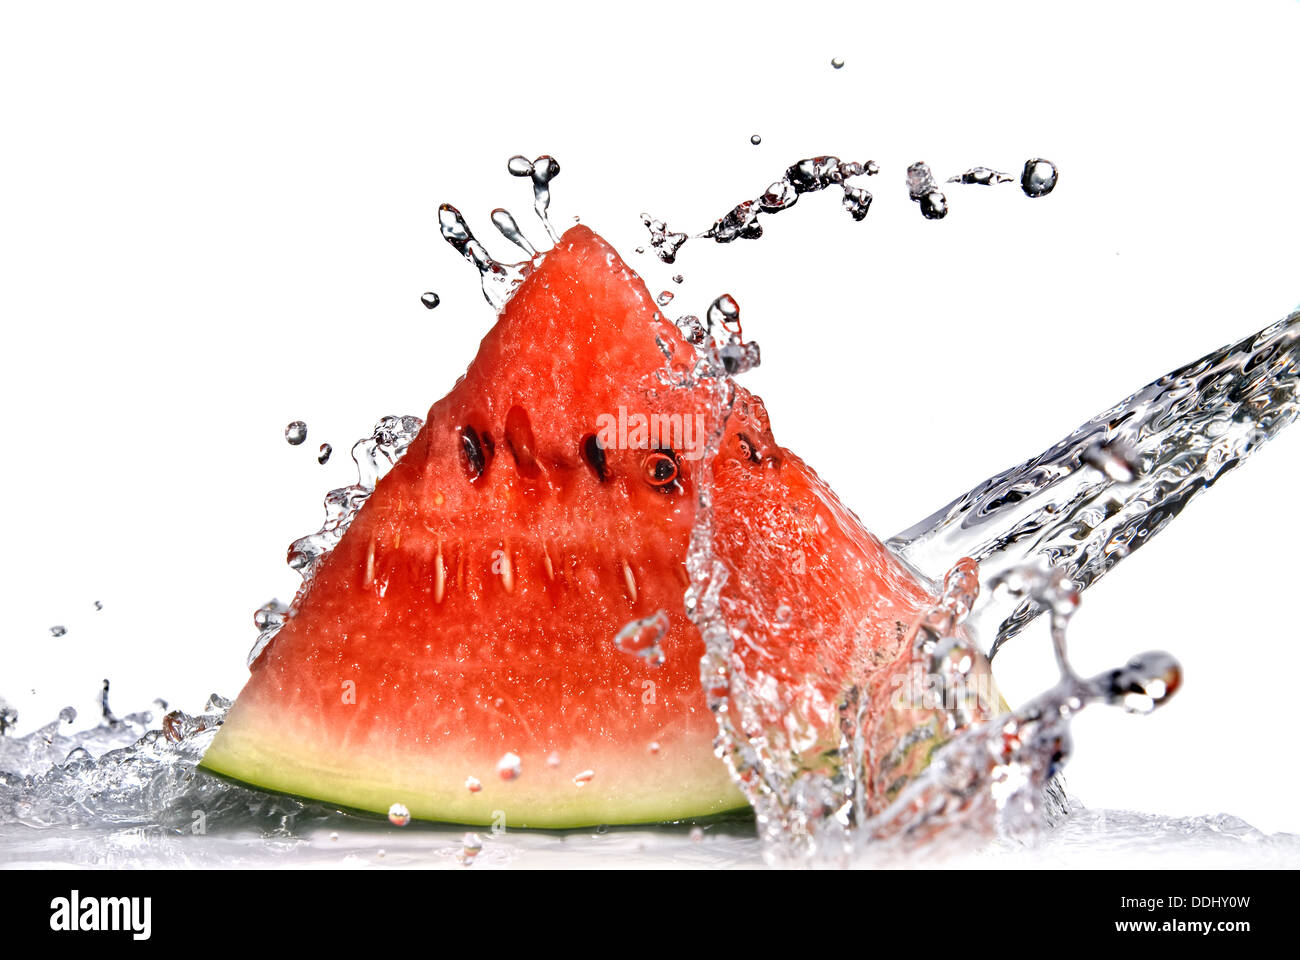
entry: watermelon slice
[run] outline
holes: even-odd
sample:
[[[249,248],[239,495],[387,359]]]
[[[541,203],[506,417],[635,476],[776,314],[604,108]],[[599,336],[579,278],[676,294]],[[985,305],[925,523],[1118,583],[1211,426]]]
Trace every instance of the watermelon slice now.
[[[683,611],[686,554],[696,507],[695,475],[712,407],[699,393],[663,388],[663,371],[688,368],[695,351],[657,309],[643,282],[600,237],[576,225],[538,263],[505,307],[463,378],[429,412],[425,425],[302,590],[289,620],[251,667],[251,676],[202,763],[207,769],[252,785],[381,813],[400,802],[418,819],[553,828],[694,818],[740,807],[745,801],[712,747],[717,728],[699,681],[703,641]],[[774,675],[805,670],[812,660],[837,673],[895,661],[902,651],[903,625],[929,597],[800,460],[774,443],[761,402],[741,388],[716,462],[717,553],[731,565],[748,595],[794,611],[773,644]]]

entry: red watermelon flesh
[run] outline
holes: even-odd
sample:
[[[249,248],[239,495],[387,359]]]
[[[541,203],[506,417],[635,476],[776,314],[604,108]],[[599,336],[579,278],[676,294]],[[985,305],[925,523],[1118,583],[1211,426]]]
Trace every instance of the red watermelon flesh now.
[[[425,425],[303,589],[290,619],[252,666],[252,674],[202,763],[207,769],[257,786],[380,813],[401,802],[419,819],[542,828],[661,821],[713,814],[745,803],[711,746],[717,731],[699,680],[703,641],[683,611],[686,554],[696,506],[697,452],[712,424],[708,396],[663,386],[663,372],[686,370],[694,350],[659,312],[641,280],[600,237],[581,225],[570,229],[512,296],[463,378],[429,412]],[[761,402],[741,389],[715,464],[717,549],[755,604],[796,610],[788,630],[768,640],[776,676],[821,670],[830,692],[863,664],[896,659],[904,624],[928,597],[801,461],[774,443]],[[662,663],[613,642],[626,623],[663,614]],[[658,438],[639,434],[637,414],[661,425]],[[784,568],[773,561],[797,552],[803,559]]]

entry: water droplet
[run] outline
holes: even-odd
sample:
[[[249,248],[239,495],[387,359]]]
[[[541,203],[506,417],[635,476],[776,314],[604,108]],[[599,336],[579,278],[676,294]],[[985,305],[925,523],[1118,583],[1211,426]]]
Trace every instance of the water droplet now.
[[[847,184],[843,187],[844,192],[843,205],[854,221],[861,221],[866,217],[873,199],[872,194],[864,188],[853,186]]]
[[[593,779],[595,775],[593,770],[588,769],[579,773],[572,778],[575,785],[579,787],[583,787]]]
[[[337,842],[339,838],[339,834],[336,832],[331,832],[328,837],[330,841]]]
[[[463,836],[461,844],[460,859],[463,865],[470,866],[482,850],[483,846],[482,838],[477,833],[469,832]]]
[[[293,421],[286,426],[284,432],[285,438],[290,445],[296,446],[301,444],[306,440],[308,428],[306,424],[302,421]]]
[[[683,283],[684,279],[683,274],[675,274],[672,278],[673,282],[679,284]]]
[[[390,807],[388,813],[388,820],[394,825],[400,827],[406,826],[411,821],[411,816],[408,808],[399,802],[395,802]]]
[[[922,196],[919,201],[922,213],[925,218],[933,220],[942,219],[947,215],[948,209],[945,195],[936,190]]]
[[[253,620],[254,626],[260,631],[264,631],[274,626],[278,627],[283,624],[289,611],[289,607],[277,599],[273,599],[254,611]]]
[[[701,320],[692,314],[677,319],[675,324],[685,340],[692,344],[699,345],[704,343],[707,337],[707,329]]]
[[[497,773],[504,781],[513,781],[521,775],[521,758],[513,752],[507,752],[501,757],[496,766]]]
[[[328,443],[322,443],[319,448],[318,459],[318,463],[322,465],[326,464],[329,460],[333,451],[332,445]]]
[[[465,785],[466,789],[471,793],[477,793],[481,791],[483,785],[476,777],[470,776],[466,778]]]
[[[509,170],[514,176],[531,175],[534,192],[534,210],[552,240],[558,243],[559,237],[549,219],[550,190],[548,185],[560,174],[560,166],[554,158],[544,155],[535,159],[528,174],[522,174],[516,171],[523,169],[522,165],[516,165],[513,160]]]
[[[761,136],[758,134],[753,134],[750,138],[751,144],[756,146],[761,144]]]
[[[558,752],[552,752],[547,759],[547,765],[551,768],[558,768],[561,761]]]
[[[96,600],[94,603],[94,607],[96,611],[102,611],[103,607],[102,601]]]
[[[650,245],[654,250],[661,262],[669,264],[673,263],[679,250],[689,237],[684,233],[671,231],[663,221],[653,218],[648,214],[642,213],[642,220],[650,236]],[[638,252],[644,252],[644,248],[638,248]]]
[[[668,305],[674,299],[674,295],[671,291],[665,290],[660,292],[656,298],[656,302],[659,306],[664,307]]]
[[[844,65],[844,59],[837,57],[831,60],[831,64],[833,68],[837,70],[841,69]]]
[[[665,611],[660,610],[647,617],[632,621],[623,627],[614,638],[615,647],[621,652],[640,657],[653,666],[660,666],[664,661],[664,654],[660,646],[670,627],[670,622]]]
[[[420,299],[425,308],[431,310],[440,305],[440,296],[435,292],[430,291],[422,294]]]
[[[706,312],[706,318],[710,329],[719,326],[731,333],[740,333],[740,309],[737,301],[730,294],[724,293],[714,300]]]
[[[524,251],[530,258],[536,256],[538,251],[524,236],[515,219],[508,211],[502,208],[495,208],[491,214],[491,219],[494,225],[503,236]]]
[[[67,632],[65,627],[61,625],[56,625],[49,628],[51,635],[56,638],[63,637]]]
[[[1057,182],[1057,170],[1054,164],[1047,160],[1039,158],[1031,158],[1025,162],[1021,178],[1021,187],[1026,196],[1033,198],[1043,197],[1052,192]]]
[[[657,741],[651,741],[648,746],[649,753],[656,754],[661,750],[661,744]]]
[[[906,177],[910,198],[920,205],[923,216],[928,219],[942,219],[947,213],[946,197],[939,191],[931,170],[925,162],[915,162],[907,168]]]
[[[1016,180],[1013,175],[982,166],[975,166],[960,174],[949,178],[947,182],[971,185],[991,185],[1010,182]]]
[[[378,849],[376,854],[377,858],[382,859],[386,857],[386,850],[382,848]]]
[[[509,159],[507,167],[508,171],[512,176],[521,177],[530,177],[533,172],[533,163],[527,158],[521,155],[516,155]]]
[[[73,723],[77,716],[77,712],[75,708],[71,706],[67,706],[59,710],[58,719],[63,722],[69,724]]]
[[[690,841],[693,843],[701,843],[704,837],[704,832],[702,828],[697,826],[691,828],[689,835]]]

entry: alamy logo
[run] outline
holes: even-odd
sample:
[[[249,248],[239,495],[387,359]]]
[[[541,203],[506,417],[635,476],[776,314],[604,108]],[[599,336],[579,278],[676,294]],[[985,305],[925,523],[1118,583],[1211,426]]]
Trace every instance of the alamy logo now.
[[[638,449],[672,449],[684,460],[698,460],[704,455],[707,438],[705,434],[705,418],[703,414],[657,414],[629,413],[626,407],[619,405],[617,416],[607,413],[597,416],[597,440],[603,449],[633,450]]]
[[[151,933],[151,897],[81,897],[78,890],[73,889],[69,897],[57,897],[51,901],[50,928],[55,931],[130,931],[134,940],[149,940]]]

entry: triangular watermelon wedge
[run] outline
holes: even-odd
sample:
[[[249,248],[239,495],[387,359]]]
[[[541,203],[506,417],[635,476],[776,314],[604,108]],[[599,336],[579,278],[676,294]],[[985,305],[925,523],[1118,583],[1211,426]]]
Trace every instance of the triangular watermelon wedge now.
[[[461,381],[430,409],[425,425],[300,593],[292,616],[252,666],[252,674],[202,763],[209,770],[257,786],[380,813],[401,802],[418,819],[551,828],[689,819],[745,805],[712,745],[717,729],[700,682],[700,634],[683,613],[686,556],[696,505],[696,459],[712,423],[709,397],[664,385],[693,362],[694,350],[659,312],[641,279],[593,231],[577,225],[540,260],[505,307]],[[796,611],[767,660],[796,672],[815,662],[830,674],[893,661],[902,653],[902,626],[929,597],[800,460],[773,442],[760,401],[737,387],[737,407],[714,463],[717,548],[750,597]],[[646,622],[640,637],[617,634],[638,619]],[[797,555],[792,567],[778,570],[771,558]],[[637,652],[661,628],[659,644]]]

